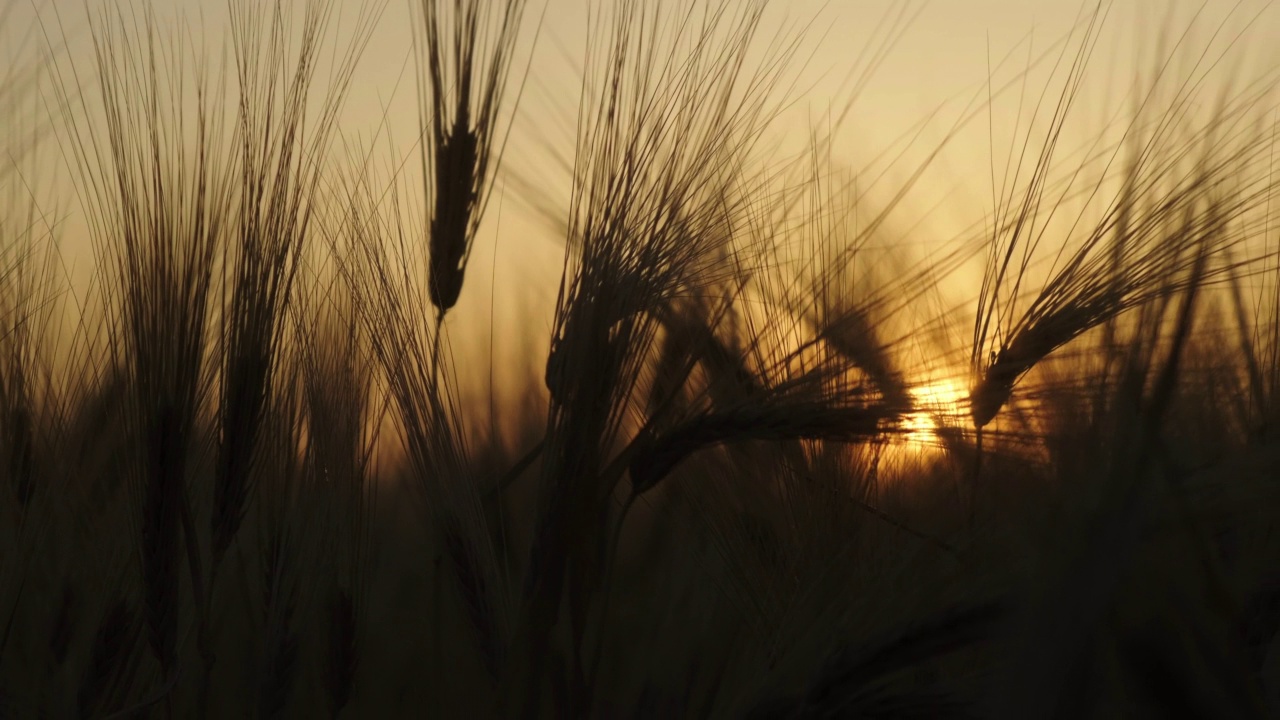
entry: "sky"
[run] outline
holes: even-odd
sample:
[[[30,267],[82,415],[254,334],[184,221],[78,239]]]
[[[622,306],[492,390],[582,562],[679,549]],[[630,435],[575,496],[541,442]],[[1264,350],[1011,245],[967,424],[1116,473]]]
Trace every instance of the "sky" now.
[[[1033,64],[1033,59],[1053,50],[1093,4],[1067,0],[938,0],[910,3],[897,0],[775,0],[765,29],[808,27],[796,87],[803,88],[772,130],[772,141],[800,152],[814,129],[828,126],[844,107],[852,108],[831,145],[834,159],[864,177],[878,178],[879,196],[888,197],[952,131],[956,132],[899,210],[897,242],[930,251],[979,226],[992,209],[992,171],[1027,132],[1027,105],[1018,101],[1055,82],[1048,63]],[[1189,43],[1228,51],[1235,64],[1216,74],[1210,82],[1241,81],[1280,68],[1280,11],[1265,0],[1209,0],[1203,3],[1156,0],[1113,0],[1068,137],[1081,145],[1112,122],[1134,77],[1149,70],[1158,37],[1176,37],[1196,17]],[[477,244],[459,313],[508,314],[510,332],[495,340],[487,330],[467,338],[466,327],[489,328],[495,323],[459,321],[454,342],[502,355],[545,342],[563,253],[562,240],[546,221],[529,212],[505,175],[497,182],[482,240]],[[563,197],[563,175],[547,169],[572,153],[573,119],[588,28],[588,11],[610,0],[530,0],[527,28],[517,55],[516,70],[527,73],[507,148],[506,170]],[[410,0],[389,0],[363,56],[341,121],[345,140],[355,144],[376,142],[384,162],[412,156],[416,132]],[[0,0],[0,79],[35,65],[50,46],[83,70],[89,66],[85,8],[144,7],[144,0]],[[158,1],[163,23],[182,19],[183,47],[212,58],[225,26],[227,0]],[[86,245],[77,243],[76,209],[66,202],[64,251],[81,274],[88,266]],[[335,36],[349,35],[359,2],[339,0]],[[11,148],[19,122],[1,119],[0,138]],[[43,168],[58,167],[58,149],[42,148]],[[902,134],[930,115],[935,118],[904,144]],[[963,301],[973,279],[964,275],[953,291]],[[1025,84],[998,91],[1029,67]],[[33,118],[47,113],[36,103]]]

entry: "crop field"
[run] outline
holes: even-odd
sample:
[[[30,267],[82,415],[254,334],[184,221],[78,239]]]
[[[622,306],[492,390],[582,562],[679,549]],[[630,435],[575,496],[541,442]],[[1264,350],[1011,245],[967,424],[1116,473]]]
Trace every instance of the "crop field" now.
[[[983,23],[961,3],[692,0],[185,0],[185,11],[145,0],[0,2],[0,718],[94,718],[1264,718],[1280,716],[1280,90],[1279,10],[1251,0],[1171,7],[1142,0],[1072,2],[1063,22],[953,41]],[[941,83],[964,67],[978,69],[970,84]]]

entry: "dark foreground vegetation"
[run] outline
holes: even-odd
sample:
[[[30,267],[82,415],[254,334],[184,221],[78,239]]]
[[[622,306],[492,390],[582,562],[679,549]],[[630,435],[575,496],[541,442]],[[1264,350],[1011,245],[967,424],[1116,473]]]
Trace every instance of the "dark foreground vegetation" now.
[[[92,11],[92,61],[73,65],[53,51],[48,66],[6,76],[0,95],[11,109],[38,94],[39,118],[6,111],[0,261],[0,717],[491,717],[1258,718],[1280,715],[1280,536],[1280,239],[1272,164],[1276,104],[1270,84],[1223,83],[1221,50],[1170,27],[1134,86],[1121,132],[1080,148],[1064,146],[1108,7],[1086,8],[1074,33],[1026,64],[1052,70],[1052,87],[992,87],[987,99],[1017,97],[1038,119],[992,176],[993,214],[970,238],[939,240],[928,262],[903,252],[867,271],[866,247],[892,238],[897,194],[877,208],[828,157],[833,126],[813,135],[810,152],[783,161],[763,147],[794,91],[803,38],[764,30],[764,0],[615,0],[594,17],[562,223],[565,260],[549,347],[528,403],[491,411],[463,401],[449,338],[473,268],[467,264],[497,176],[524,75],[517,41],[536,28],[539,10],[520,0],[423,0],[415,6],[421,144],[387,175],[338,131],[343,99],[381,6],[362,7],[343,44],[331,41],[332,4],[232,0],[225,64],[136,6]],[[86,217],[96,271],[89,291],[65,286],[58,215],[29,194],[24,151],[39,144],[72,173],[75,211]],[[927,393],[905,348],[912,341],[966,373],[960,405]],[[927,318],[930,297],[971,263],[984,268],[977,297]],[[51,51],[61,33],[50,18],[42,33]]]

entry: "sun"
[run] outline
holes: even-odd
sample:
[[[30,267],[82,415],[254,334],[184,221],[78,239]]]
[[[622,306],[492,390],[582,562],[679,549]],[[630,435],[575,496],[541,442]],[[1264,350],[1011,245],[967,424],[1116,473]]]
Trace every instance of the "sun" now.
[[[939,431],[944,426],[953,426],[964,421],[967,416],[965,405],[967,393],[958,383],[942,380],[912,386],[909,390],[917,410],[907,414],[901,419],[902,441],[918,448],[936,448],[940,443]]]

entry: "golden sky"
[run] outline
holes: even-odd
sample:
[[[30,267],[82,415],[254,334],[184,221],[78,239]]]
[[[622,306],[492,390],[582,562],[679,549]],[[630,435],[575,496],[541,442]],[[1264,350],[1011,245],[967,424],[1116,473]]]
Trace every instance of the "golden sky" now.
[[[883,196],[892,192],[969,112],[973,119],[958,132],[899,211],[903,247],[943,246],[992,212],[991,171],[1026,132],[1027,108],[1019,115],[1019,89],[1032,98],[1053,78],[1047,63],[1031,68],[1025,82],[986,102],[988,89],[1004,86],[1065,37],[1093,4],[1068,0],[939,0],[911,3],[894,0],[776,0],[765,30],[811,23],[797,86],[805,89],[775,127],[773,141],[801,150],[812,129],[827,126],[852,99],[852,108],[833,145],[836,162],[878,180]],[[1241,82],[1276,68],[1280,37],[1280,9],[1267,9],[1268,0],[1212,0],[1180,3],[1161,0],[1113,0],[1069,134],[1079,145],[1108,125],[1137,73],[1149,68],[1158,37],[1178,37],[1198,13],[1190,43],[1217,48],[1238,63],[1215,76]],[[547,224],[529,215],[500,178],[488,211],[488,230],[476,248],[456,320],[455,342],[490,352],[489,327],[515,328],[492,340],[493,353],[520,352],[521,342],[545,343],[563,247]],[[528,28],[519,58],[528,58],[527,82],[508,146],[508,168],[528,181],[545,182],[550,193],[563,192],[563,174],[539,173],[572,152],[573,117],[587,37],[587,10],[609,0],[530,0]],[[343,119],[343,136],[358,144],[377,139],[383,159],[411,155],[416,132],[409,6],[407,0],[390,0],[362,59]],[[125,0],[0,0],[0,79],[36,65],[47,47],[46,31],[56,46],[64,35],[70,48],[62,57],[89,69],[85,8],[131,7]],[[226,0],[156,2],[167,22],[182,17],[185,49],[216,48],[226,16]],[[87,247],[77,236],[74,203],[63,197],[59,206],[67,215],[63,250],[78,273],[88,270]],[[345,37],[358,6],[357,0],[338,0],[337,36]],[[490,314],[489,296],[501,300],[491,312],[510,316],[507,323],[467,322],[466,313]],[[933,112],[934,120],[909,143],[902,143],[903,133]],[[59,164],[57,148],[42,148],[42,174]],[[18,121],[0,115],[7,127],[0,135],[11,148]],[[37,100],[26,123],[46,112]],[[966,282],[953,289],[964,300]],[[467,338],[466,326],[484,329]]]

